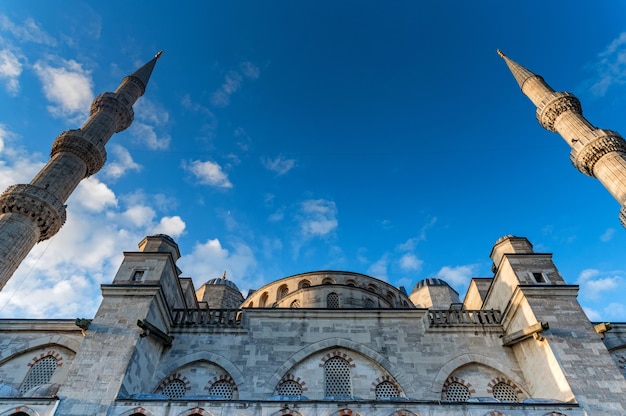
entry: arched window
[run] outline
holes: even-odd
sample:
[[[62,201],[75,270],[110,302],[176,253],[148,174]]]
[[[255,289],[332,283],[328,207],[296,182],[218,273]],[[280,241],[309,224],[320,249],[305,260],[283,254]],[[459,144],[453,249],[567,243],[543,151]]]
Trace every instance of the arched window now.
[[[324,365],[325,396],[351,396],[352,394],[350,367],[349,363],[345,360],[339,357],[333,357],[326,361]]]
[[[299,300],[295,300],[291,302],[290,307],[291,308],[300,308],[300,302]]]
[[[262,307],[266,307],[268,299],[268,295],[266,291],[265,293],[262,294],[259,303],[259,307],[264,308]]]
[[[337,309],[340,307],[338,294],[334,292],[332,292],[327,295],[327,308],[332,309]]]
[[[298,289],[300,289],[307,288],[311,286],[311,284],[309,280],[301,280],[298,285]]]
[[[351,280],[346,281],[346,284],[347,286],[356,287],[356,282],[354,280],[350,279]]]
[[[501,382],[494,385],[493,390],[493,394],[494,398],[507,402],[519,402],[519,398],[515,389],[511,386],[507,384]]]
[[[399,396],[398,390],[394,384],[388,381],[383,381],[377,385],[375,389],[376,399],[379,400],[389,398],[395,398]]]
[[[162,388],[161,394],[168,396],[171,399],[177,399],[183,397],[187,391],[187,387],[185,382],[179,379],[173,379]]]
[[[279,300],[287,296],[288,292],[289,292],[288,287],[287,285],[282,285],[278,288],[277,295],[277,300]]]
[[[327,277],[322,280],[322,284],[325,285],[331,285],[335,284],[335,281],[331,278]]]
[[[228,400],[232,399],[233,393],[233,386],[230,382],[226,381],[218,381],[213,384],[209,390],[209,394],[213,396],[217,396],[222,398]]]
[[[468,388],[464,385],[460,383],[456,382],[452,382],[447,386],[446,393],[446,399],[450,401],[463,402],[468,400],[471,396]]]
[[[34,387],[49,383],[52,376],[58,365],[57,359],[51,354],[40,359],[33,364],[28,373],[19,390],[22,394]]]
[[[368,299],[365,300],[365,308],[374,308],[375,306],[375,304],[373,300],[368,298]]]
[[[277,393],[282,396],[302,396],[302,386],[296,381],[289,380],[280,384],[277,390]]]
[[[368,291],[376,293],[377,289],[377,286],[373,284],[369,284],[367,288]]]

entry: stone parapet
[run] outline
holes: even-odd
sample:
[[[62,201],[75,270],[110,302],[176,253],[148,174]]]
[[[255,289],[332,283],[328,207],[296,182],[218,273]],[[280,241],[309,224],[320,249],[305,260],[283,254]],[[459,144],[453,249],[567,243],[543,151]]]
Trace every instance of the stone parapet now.
[[[19,214],[29,218],[37,225],[40,231],[39,241],[43,241],[50,238],[58,232],[66,219],[66,212],[65,205],[54,195],[43,188],[27,184],[17,184],[9,187],[0,197],[0,213],[10,213]]]
[[[121,101],[116,93],[104,93],[95,98],[91,105],[90,114],[92,116],[98,112],[104,111],[113,116],[117,122],[115,130],[116,133],[124,130],[129,127],[133,120],[134,116],[134,112],[132,108],[131,103],[125,104]]]
[[[539,104],[537,107],[536,114],[537,119],[544,128],[550,131],[556,132],[554,125],[557,118],[563,113],[567,111],[571,111],[582,115],[582,109],[579,99],[572,94],[567,92],[553,92],[545,97]]]
[[[85,164],[87,169],[85,177],[91,176],[100,170],[105,163],[107,158],[106,151],[103,144],[99,146],[95,145],[84,137],[82,130],[67,130],[60,134],[55,140],[53,144],[50,156],[52,157],[61,152],[68,152],[73,154],[80,158]]]
[[[610,130],[598,130],[603,134],[585,145],[582,149],[578,150],[573,148],[570,154],[570,158],[575,167],[582,173],[595,178],[594,169],[595,165],[601,158],[609,153],[614,152],[626,153],[626,142],[617,132]]]

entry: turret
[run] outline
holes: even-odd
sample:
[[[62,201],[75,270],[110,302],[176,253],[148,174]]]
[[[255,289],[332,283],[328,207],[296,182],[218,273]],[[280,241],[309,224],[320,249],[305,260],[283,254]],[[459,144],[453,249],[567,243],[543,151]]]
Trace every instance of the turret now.
[[[444,309],[448,309],[451,305],[460,303],[459,295],[448,283],[441,279],[437,278],[430,278],[428,279],[424,279],[418,282],[413,289],[410,298],[414,305],[419,308]]]
[[[58,232],[66,220],[66,202],[81,180],[94,174],[100,170],[106,161],[105,145],[113,134],[124,130],[131,124],[134,116],[132,107],[139,97],[143,95],[156,61],[161,56],[161,51],[155,57],[132,74],[124,78],[114,93],[103,93],[93,101],[89,118],[79,129],[65,131],[59,135],[53,143],[49,161],[29,184],[21,184],[10,186],[0,197],[0,291],[36,243],[50,238]]]
[[[540,124],[547,130],[559,133],[571,148],[570,158],[575,167],[581,172],[586,175],[597,178],[621,205],[620,218],[622,225],[626,226],[626,141],[615,131],[599,129],[595,127],[583,117],[580,101],[572,94],[568,92],[555,92],[543,79],[509,58],[498,50],[498,54],[503,58],[516,80],[522,91],[533,103],[537,107],[536,116]]]

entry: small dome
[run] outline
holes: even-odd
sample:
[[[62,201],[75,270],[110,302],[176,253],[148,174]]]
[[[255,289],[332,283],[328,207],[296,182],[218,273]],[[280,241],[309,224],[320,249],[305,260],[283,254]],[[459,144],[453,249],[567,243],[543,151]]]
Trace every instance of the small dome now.
[[[223,278],[214,278],[209,280],[204,284],[207,285],[224,285],[236,290],[239,291],[239,290],[235,283],[227,279]]]
[[[428,278],[426,279],[420,280],[414,287],[412,291],[412,293],[416,291],[425,286],[449,286],[447,282],[441,279],[437,278]]]
[[[0,397],[8,398],[9,397],[20,397],[20,391],[15,388],[9,385],[5,384],[0,384]]]
[[[149,236],[151,238],[162,238],[167,240],[174,244],[176,244],[175,240],[171,237],[169,235],[163,234],[157,234]]]

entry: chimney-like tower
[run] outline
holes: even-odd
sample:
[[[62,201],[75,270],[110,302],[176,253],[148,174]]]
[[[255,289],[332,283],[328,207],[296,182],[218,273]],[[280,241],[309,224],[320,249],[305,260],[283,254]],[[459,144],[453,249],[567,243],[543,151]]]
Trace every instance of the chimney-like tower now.
[[[65,203],[81,180],[99,171],[106,161],[105,145],[113,134],[125,130],[132,123],[134,115],[132,106],[144,93],[156,61],[161,55],[160,51],[155,57],[132,74],[124,78],[115,92],[107,92],[96,97],[91,106],[90,117],[80,129],[65,131],[58,136],[53,144],[49,161],[29,184],[21,184],[10,186],[0,197],[0,291],[36,243],[50,238],[59,231],[66,218]]]
[[[537,120],[545,129],[559,133],[571,148],[570,158],[575,167],[581,172],[589,176],[597,178],[621,205],[620,218],[622,225],[626,228],[626,141],[615,131],[596,128],[583,117],[580,101],[572,94],[567,92],[555,92],[543,79],[509,58],[498,49],[498,54],[503,58],[519,85],[522,91],[537,107],[536,114]]]

